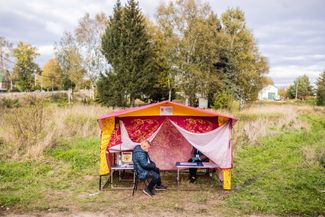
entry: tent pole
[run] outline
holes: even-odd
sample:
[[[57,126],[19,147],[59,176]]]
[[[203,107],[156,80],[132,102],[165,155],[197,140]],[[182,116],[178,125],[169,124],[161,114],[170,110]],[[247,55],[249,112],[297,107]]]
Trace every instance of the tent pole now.
[[[101,186],[101,182],[102,176],[100,174],[99,179],[99,191],[103,190],[102,189]]]
[[[223,169],[223,178],[224,176],[223,185],[223,189],[226,190],[231,190],[231,169]]]

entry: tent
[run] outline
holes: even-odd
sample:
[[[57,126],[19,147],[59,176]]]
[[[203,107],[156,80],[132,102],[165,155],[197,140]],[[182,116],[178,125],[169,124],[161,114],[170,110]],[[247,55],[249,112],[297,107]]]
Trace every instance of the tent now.
[[[133,149],[137,144],[146,139],[153,143],[149,153],[152,159],[161,170],[176,170],[176,161],[188,161],[193,146],[197,148],[224,171],[224,188],[230,189],[230,171],[232,168],[232,155],[231,132],[233,127],[237,120],[235,117],[206,110],[183,105],[178,103],[167,101],[161,102],[127,109],[109,113],[101,116],[98,120],[99,126],[101,130],[100,149],[100,176],[108,175],[110,171],[110,167],[114,161],[114,153]]]

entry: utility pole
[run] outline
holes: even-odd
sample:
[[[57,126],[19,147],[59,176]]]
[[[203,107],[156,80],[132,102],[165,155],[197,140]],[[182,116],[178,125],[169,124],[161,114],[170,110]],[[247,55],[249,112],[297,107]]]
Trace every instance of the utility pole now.
[[[36,72],[34,72],[34,87],[36,87]]]
[[[171,101],[171,86],[170,81],[170,77],[169,75],[168,77],[168,81],[169,95],[168,100]],[[170,73],[168,74],[170,75]]]
[[[52,91],[53,93],[53,78],[51,78],[51,83]]]

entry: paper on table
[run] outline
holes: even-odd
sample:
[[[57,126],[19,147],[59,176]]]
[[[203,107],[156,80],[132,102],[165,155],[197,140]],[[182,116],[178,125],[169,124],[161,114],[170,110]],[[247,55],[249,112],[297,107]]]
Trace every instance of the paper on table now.
[[[180,162],[180,165],[185,166],[196,166],[197,164],[198,163],[192,162],[194,163],[188,162]]]
[[[217,164],[216,164],[212,162],[203,162],[203,166],[205,167],[209,167],[214,168],[218,167]]]
[[[180,165],[183,166],[203,166],[202,163],[203,162],[180,162]]]

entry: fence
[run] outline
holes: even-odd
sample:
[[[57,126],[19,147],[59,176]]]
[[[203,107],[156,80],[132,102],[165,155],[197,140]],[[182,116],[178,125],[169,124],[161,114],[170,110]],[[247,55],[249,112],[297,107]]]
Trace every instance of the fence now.
[[[81,90],[77,92],[72,92],[71,88],[70,90],[62,91],[45,91],[25,92],[16,92],[4,93],[0,93],[0,99],[8,98],[13,99],[20,99],[30,97],[46,97],[44,98],[60,95],[66,95],[67,99],[69,103],[73,100],[73,97],[84,99],[87,98],[93,100],[94,98],[94,91],[92,90]]]

